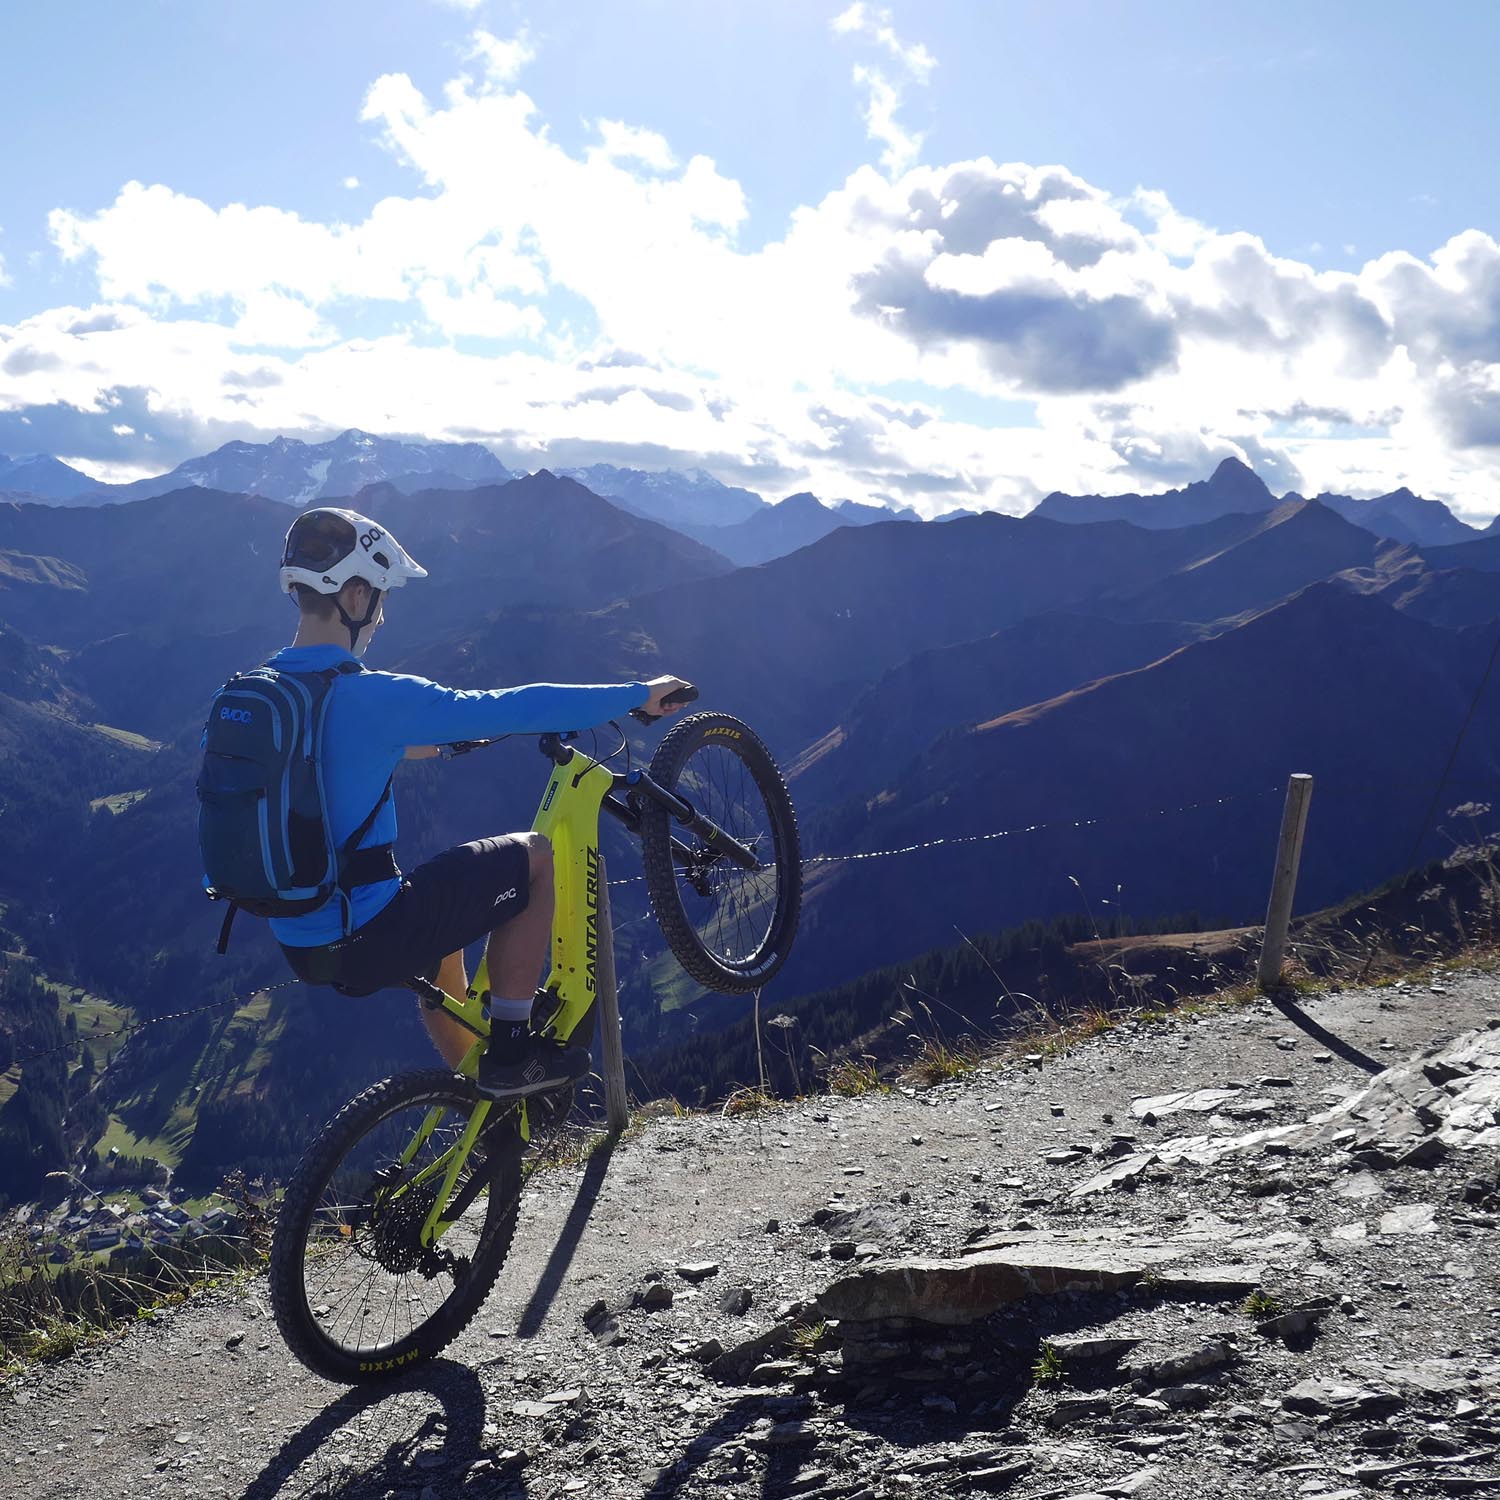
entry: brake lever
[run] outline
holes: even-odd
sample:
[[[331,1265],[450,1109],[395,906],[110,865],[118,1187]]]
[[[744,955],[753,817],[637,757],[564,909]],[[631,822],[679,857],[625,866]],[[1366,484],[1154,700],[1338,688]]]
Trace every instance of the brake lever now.
[[[699,698],[699,690],[691,684],[684,684],[684,686],[665,696],[662,700],[663,705],[682,706],[695,701]],[[642,725],[649,725],[658,722],[664,715],[651,714],[643,708],[634,708],[629,711],[630,716]]]

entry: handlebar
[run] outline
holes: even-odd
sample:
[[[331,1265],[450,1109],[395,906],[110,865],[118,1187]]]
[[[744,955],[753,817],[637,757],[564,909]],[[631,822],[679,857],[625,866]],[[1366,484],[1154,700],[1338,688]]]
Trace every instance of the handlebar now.
[[[661,700],[664,706],[682,706],[697,700],[699,696],[699,690],[691,684],[684,684],[683,687],[666,696]],[[643,708],[636,708],[629,711],[631,717],[643,724],[649,725],[656,722],[663,716],[650,714]]]

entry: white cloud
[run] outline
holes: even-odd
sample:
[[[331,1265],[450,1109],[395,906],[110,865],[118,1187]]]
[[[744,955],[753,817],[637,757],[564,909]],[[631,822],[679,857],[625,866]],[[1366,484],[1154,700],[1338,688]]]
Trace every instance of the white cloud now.
[[[890,55],[918,82],[927,82],[937,61],[923,44],[903,42],[894,30],[891,10],[856,1],[832,20],[831,27],[836,34],[863,36],[873,41]]]
[[[591,148],[591,155],[596,154],[609,161],[621,162],[633,160],[659,171],[670,171],[677,163],[670,147],[664,137],[654,131],[613,120],[602,119],[597,122],[601,140],[598,146]]]
[[[513,38],[502,39],[480,28],[473,33],[466,58],[479,61],[491,85],[502,85],[512,82],[535,56],[535,48],[524,29]]]
[[[919,156],[924,137],[920,132],[909,131],[895,117],[902,100],[901,91],[880,70],[857,64],[853,71],[854,81],[866,89],[867,96],[863,116],[869,137],[882,145],[881,163],[893,177],[911,168]]]
[[[925,134],[910,129],[897,119],[897,112],[904,102],[904,80],[893,79],[883,68],[857,63],[853,69],[853,81],[864,91],[865,101],[862,113],[869,138],[882,146],[881,163],[892,177],[908,170],[918,159]],[[890,10],[856,0],[831,21],[834,34],[861,37],[875,43],[897,62],[898,71],[919,84],[927,82],[937,61],[922,44],[907,44],[895,33]]]
[[[1180,210],[1158,189],[1116,196],[1062,168],[981,161],[916,166],[917,139],[897,122],[898,93],[885,73],[861,63],[881,159],[792,214],[780,238],[744,247],[745,192],[711,160],[630,121],[597,120],[597,139],[575,154],[550,135],[535,103],[511,84],[531,45],[479,34],[480,76],[459,76],[435,99],[399,73],[375,80],[362,116],[414,182],[351,221],[313,221],[274,205],[210,204],[161,184],[128,183],[96,213],[54,212],[49,223],[58,253],[97,280],[97,306],[55,308],[0,329],[0,411],[89,413],[117,447],[149,431],[160,441],[358,427],[493,441],[509,456],[695,464],[775,494],[807,486],[826,494],[1024,510],[1046,489],[1159,488],[1198,476],[1228,452],[1248,457],[1286,485],[1374,493],[1401,483],[1488,515],[1500,470],[1500,243],[1472,230],[1425,256],[1397,253],[1339,273],[1271,253],[1255,235],[1221,233]],[[832,24],[896,57],[885,12],[854,4]],[[944,414],[1017,399],[1035,404],[1035,425],[1005,428]],[[392,333],[362,338],[374,307]]]
[[[361,185],[358,176],[349,175],[343,179],[343,186],[347,189],[352,190],[356,189]]]
[[[67,455],[56,455],[65,463],[83,473],[91,479],[110,484],[126,483],[145,478],[153,477],[162,472],[161,464],[100,460],[91,456]]]

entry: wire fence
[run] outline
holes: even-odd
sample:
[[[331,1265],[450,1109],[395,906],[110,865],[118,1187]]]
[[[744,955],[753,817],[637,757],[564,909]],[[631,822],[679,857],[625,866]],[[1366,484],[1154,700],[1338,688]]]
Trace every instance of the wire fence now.
[[[978,833],[945,835],[926,840],[874,850],[806,855],[800,860],[803,868],[886,860],[930,852],[993,843],[1048,832],[1067,831],[1104,826],[1119,821],[1167,818],[1197,811],[1280,796],[1284,789],[1279,783],[1148,810],[1144,812],[1128,811],[1079,818],[1044,821]],[[112,1030],[101,1030],[14,1058],[7,1072],[14,1072],[26,1064],[96,1042],[137,1035],[158,1026],[233,1007],[237,1008],[269,995],[302,984],[300,979],[291,978],[215,1001],[141,1019]],[[1430,793],[1431,782],[1414,780],[1410,782],[1344,783],[1328,790],[1343,794],[1373,795],[1404,791]],[[1470,791],[1500,793],[1500,782],[1464,781],[1458,784]],[[613,934],[653,919],[653,913],[649,911],[613,925]],[[644,874],[609,879],[609,887],[626,887],[644,882]],[[14,1035],[25,1036],[26,1027]]]

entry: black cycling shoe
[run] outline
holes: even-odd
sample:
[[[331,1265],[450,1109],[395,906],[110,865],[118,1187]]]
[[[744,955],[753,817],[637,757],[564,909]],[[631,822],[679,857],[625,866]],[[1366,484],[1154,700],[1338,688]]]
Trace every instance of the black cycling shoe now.
[[[591,1065],[590,1053],[584,1047],[565,1044],[537,1035],[526,1024],[511,1028],[508,1035],[503,1027],[497,1026],[479,1063],[477,1085],[480,1092],[491,1098],[518,1098],[565,1088],[588,1075]]]

